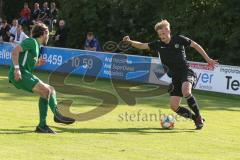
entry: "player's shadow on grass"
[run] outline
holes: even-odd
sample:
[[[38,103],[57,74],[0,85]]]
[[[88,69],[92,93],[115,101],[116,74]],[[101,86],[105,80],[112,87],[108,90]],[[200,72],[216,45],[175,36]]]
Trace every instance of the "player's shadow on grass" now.
[[[171,130],[159,128],[79,128],[77,129],[73,128],[69,128],[57,127],[53,126],[51,127],[60,131],[56,131],[58,132],[62,132],[79,133],[85,133],[102,134],[111,134],[128,133],[146,134],[153,134],[170,133],[175,133],[192,132],[196,132],[196,130],[192,129],[178,129],[176,128]]]
[[[0,135],[3,134],[9,135],[14,134],[25,134],[34,133],[34,131],[33,130],[29,130],[15,129],[0,129]]]
[[[172,133],[184,133],[182,132],[189,133],[193,133],[197,131],[194,129],[181,129],[175,128],[171,130],[159,128],[68,128],[51,126],[51,128],[53,128],[55,129],[57,133],[65,133],[63,132],[82,134],[86,133],[97,134],[112,134],[129,133],[133,133],[145,135],[149,134],[153,134]],[[18,129],[0,129],[0,135],[3,134],[7,134],[5,135],[12,134],[27,134],[34,133],[34,130]],[[32,128],[36,126],[34,126],[20,126],[20,128]]]

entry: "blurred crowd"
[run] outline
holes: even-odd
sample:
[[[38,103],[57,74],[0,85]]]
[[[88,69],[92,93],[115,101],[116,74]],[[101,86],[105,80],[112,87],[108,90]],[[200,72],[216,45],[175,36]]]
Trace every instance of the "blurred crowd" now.
[[[51,1],[50,8],[48,2],[44,2],[41,8],[39,3],[34,3],[33,7],[31,8],[27,2],[25,2],[23,7],[19,13],[19,17],[17,17],[10,23],[5,19],[0,18],[0,39],[5,42],[21,43],[22,41],[28,37],[31,29],[34,24],[40,22],[45,23],[48,27],[51,32],[54,26],[57,22],[58,10],[55,3]]]
[[[40,22],[45,24],[48,26],[50,33],[50,40],[53,46],[60,47],[67,47],[68,29],[66,26],[66,21],[58,18],[59,11],[54,1],[50,3],[44,2],[43,4],[35,3],[31,7],[26,1],[19,13],[19,17],[14,18],[10,23],[5,19],[0,18],[0,42],[10,42],[20,44],[22,41],[31,36],[30,32],[33,25]],[[89,32],[86,34],[86,38],[83,45],[84,45],[83,49],[93,51],[100,51],[101,49],[99,42],[95,36],[93,32]]]

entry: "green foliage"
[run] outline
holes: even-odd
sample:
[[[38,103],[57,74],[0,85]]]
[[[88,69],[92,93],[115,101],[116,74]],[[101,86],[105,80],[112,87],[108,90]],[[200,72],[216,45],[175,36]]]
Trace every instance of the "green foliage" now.
[[[1,15],[1,18],[6,18],[10,23],[11,21],[11,20],[17,17],[19,17],[21,8],[23,7],[24,1],[17,1],[16,3],[16,0],[3,0],[3,8],[1,8],[3,11],[4,15]]]
[[[157,38],[153,28],[155,23],[162,19],[168,19],[171,23],[173,34],[182,34],[187,36],[199,43],[204,47],[211,57],[219,59],[221,63],[239,65],[240,63],[240,48],[239,44],[240,30],[239,26],[240,24],[240,1],[236,0],[231,0],[227,1],[221,0],[184,0],[180,1],[176,0],[161,1],[157,0],[103,0],[93,0],[89,1],[85,0],[66,0],[61,2],[62,8],[62,17],[68,21],[68,25],[71,26],[70,39],[69,43],[71,47],[80,47],[84,40],[86,32],[90,30],[94,31],[98,36],[102,43],[109,40],[120,41],[124,35],[129,35],[134,39],[145,42],[151,41]],[[189,50],[189,59],[203,61],[202,57],[193,50]]]

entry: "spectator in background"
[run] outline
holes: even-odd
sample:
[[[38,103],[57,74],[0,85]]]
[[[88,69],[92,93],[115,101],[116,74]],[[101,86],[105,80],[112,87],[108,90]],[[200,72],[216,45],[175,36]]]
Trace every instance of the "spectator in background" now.
[[[60,47],[66,47],[67,37],[68,31],[66,27],[65,21],[64,20],[60,20],[59,23],[58,30],[57,28],[56,32],[54,36],[55,46]]]
[[[96,51],[101,51],[99,42],[98,41],[95,37],[93,32],[88,32],[87,35],[85,42],[84,47],[85,50]]]
[[[24,3],[24,8],[21,10],[20,15],[22,17],[19,18],[19,22],[22,26],[24,24],[28,25],[30,20],[31,11],[29,7],[27,2]]]
[[[53,27],[53,25],[57,23],[57,21],[58,9],[56,8],[56,4],[53,2],[51,2],[50,15],[50,23],[49,30],[52,31]]]
[[[10,40],[10,34],[9,30],[10,32],[10,27],[7,22],[7,20],[3,20],[2,23],[2,27],[0,31],[0,36],[2,36],[2,40],[5,42],[9,42]]]
[[[48,26],[50,25],[50,10],[48,6],[48,2],[44,2],[43,5],[43,7],[40,13],[39,20]]]
[[[24,40],[29,37],[24,33],[22,25],[19,24],[17,27],[17,30],[16,35],[13,41],[15,43],[19,44]]]
[[[34,9],[31,15],[31,25],[34,25],[38,20],[39,22],[39,18],[41,11],[38,3],[35,3],[34,5]]]
[[[13,19],[12,24],[12,25],[9,32],[10,32],[10,37],[11,35],[10,40],[11,41],[13,41],[16,35],[17,31],[18,24],[18,20],[17,19]]]

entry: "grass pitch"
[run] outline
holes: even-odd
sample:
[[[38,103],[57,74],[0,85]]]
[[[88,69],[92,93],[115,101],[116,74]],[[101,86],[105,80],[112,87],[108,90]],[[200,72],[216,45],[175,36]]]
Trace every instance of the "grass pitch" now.
[[[149,118],[150,114],[157,115],[160,113],[172,114],[168,106],[168,94],[156,97],[138,99],[136,106],[128,106],[122,100],[115,110],[103,116],[93,120],[82,122],[78,122],[69,126],[60,125],[53,122],[53,116],[49,108],[48,123],[59,134],[55,135],[49,135],[37,134],[33,132],[38,122],[38,96],[19,90],[18,90],[8,83],[7,74],[8,70],[4,67],[0,67],[0,159],[5,160],[78,160],[92,159],[127,160],[125,159],[150,160],[154,159],[169,160],[235,160],[240,159],[240,131],[239,127],[240,121],[240,111],[239,96],[232,96],[228,95],[195,91],[194,93],[201,107],[202,114],[206,119],[206,126],[200,131],[196,131],[192,122],[181,118],[177,121],[173,130],[161,130],[159,120]],[[76,113],[88,111],[98,105],[101,101],[82,96],[66,95],[58,93],[59,99],[74,99],[72,111]],[[106,80],[100,80],[90,87],[116,94],[110,83]],[[36,73],[43,81],[47,82],[48,73]],[[68,79],[69,83],[77,84],[79,80],[78,76]],[[138,118],[135,117],[140,112]]]

